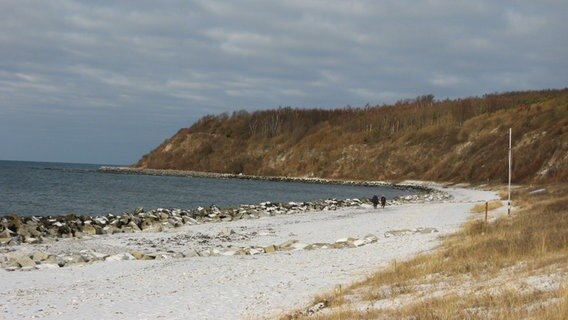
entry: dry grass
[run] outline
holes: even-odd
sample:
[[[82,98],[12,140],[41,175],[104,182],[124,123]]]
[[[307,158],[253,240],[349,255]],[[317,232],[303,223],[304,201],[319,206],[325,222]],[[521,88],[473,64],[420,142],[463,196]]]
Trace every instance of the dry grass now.
[[[515,191],[515,197],[524,208],[510,217],[501,218],[491,223],[476,220],[466,223],[459,233],[445,238],[439,249],[432,253],[420,255],[408,261],[396,262],[372,275],[365,280],[351,285],[343,290],[341,295],[333,294],[319,297],[313,302],[326,301],[329,307],[308,318],[316,319],[480,319],[568,319],[568,184],[548,186],[545,194],[529,195],[529,188],[521,188]],[[293,315],[285,318],[305,319],[309,317]]]
[[[495,201],[491,201],[487,202],[487,206],[486,204],[478,204],[474,206],[471,210],[471,212],[476,213],[484,213],[486,210],[489,211],[502,207],[503,205],[502,201],[496,200]]]

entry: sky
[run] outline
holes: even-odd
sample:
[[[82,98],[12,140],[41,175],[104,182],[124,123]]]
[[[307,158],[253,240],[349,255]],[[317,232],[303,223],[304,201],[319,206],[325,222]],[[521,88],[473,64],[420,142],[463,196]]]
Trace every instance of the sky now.
[[[243,110],[251,111],[289,106],[303,108],[331,108],[385,104],[432,93],[437,99],[462,98],[497,92],[568,87],[568,0],[522,1],[391,0],[379,1],[292,0],[282,1],[252,0],[235,1],[193,0],[144,1],[0,0],[0,160],[50,161],[125,165],[134,163],[180,129],[189,126],[204,115]]]

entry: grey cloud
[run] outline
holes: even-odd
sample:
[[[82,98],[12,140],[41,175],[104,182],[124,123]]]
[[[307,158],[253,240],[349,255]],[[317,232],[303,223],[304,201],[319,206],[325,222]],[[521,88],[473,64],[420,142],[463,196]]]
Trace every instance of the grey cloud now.
[[[341,107],[347,105],[379,104],[431,93],[440,98],[469,96],[498,91],[565,87],[567,82],[568,24],[563,14],[568,8],[564,1],[517,1],[513,2],[436,0],[422,1],[292,1],[272,2],[257,0],[229,1],[204,0],[186,1],[88,1],[54,0],[49,1],[5,0],[0,3],[0,123],[0,148],[8,158],[28,157],[31,153],[25,153],[3,134],[9,132],[25,135],[23,127],[35,125],[35,135],[52,131],[54,138],[52,159],[86,161],[101,157],[92,153],[102,150],[109,154],[109,162],[132,162],[179,128],[188,125],[202,116],[244,108],[252,110],[288,105],[302,107]],[[83,155],[64,153],[66,136],[85,141]],[[133,147],[111,147],[126,144]],[[91,148],[92,144],[106,147]]]

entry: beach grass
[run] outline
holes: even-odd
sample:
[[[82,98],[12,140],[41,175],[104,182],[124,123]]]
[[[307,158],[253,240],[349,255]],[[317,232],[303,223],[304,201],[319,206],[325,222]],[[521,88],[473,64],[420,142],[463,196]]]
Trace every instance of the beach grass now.
[[[472,206],[471,212],[474,213],[483,213],[486,211],[484,210],[490,211],[502,207],[503,205],[502,201],[498,200],[493,200],[495,201],[489,201],[485,204],[478,204],[473,207]]]
[[[445,237],[439,247],[432,252],[419,255],[406,261],[396,261],[359,282],[352,283],[340,292],[331,292],[314,298],[313,303],[324,301],[328,307],[311,316],[297,312],[282,318],[331,320],[342,319],[562,319],[568,319],[568,184],[546,185],[546,191],[533,196],[530,192],[535,187],[520,187],[514,191],[515,209],[510,217],[506,215],[491,222],[486,222],[478,216],[464,224],[458,233]],[[495,201],[494,207],[498,207],[501,202]],[[481,213],[486,209],[484,203]],[[478,208],[472,212],[480,212]]]

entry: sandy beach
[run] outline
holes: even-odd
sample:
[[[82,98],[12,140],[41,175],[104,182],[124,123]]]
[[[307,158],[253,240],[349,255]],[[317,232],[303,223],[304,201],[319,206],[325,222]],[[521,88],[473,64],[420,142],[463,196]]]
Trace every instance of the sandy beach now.
[[[0,319],[266,319],[271,319],[297,308],[307,307],[315,294],[322,293],[339,285],[362,279],[376,269],[389,263],[394,259],[401,260],[435,247],[442,236],[453,232],[472,215],[470,211],[473,204],[499,198],[495,193],[458,187],[438,188],[450,194],[453,199],[439,202],[394,205],[376,209],[369,205],[330,211],[311,212],[254,219],[186,226],[157,233],[133,233],[95,236],[67,239],[36,245],[23,244],[12,248],[11,254],[32,253],[39,250],[49,254],[62,254],[90,250],[110,255],[130,254],[148,249],[165,251],[208,250],[222,255],[142,260],[109,259],[99,262],[27,271],[12,271],[0,270]],[[269,247],[287,243],[294,243],[296,249],[251,255],[228,255],[234,249],[255,246]],[[361,240],[354,246],[334,248],[333,244],[351,238]],[[302,249],[304,245],[320,244],[310,250]]]

